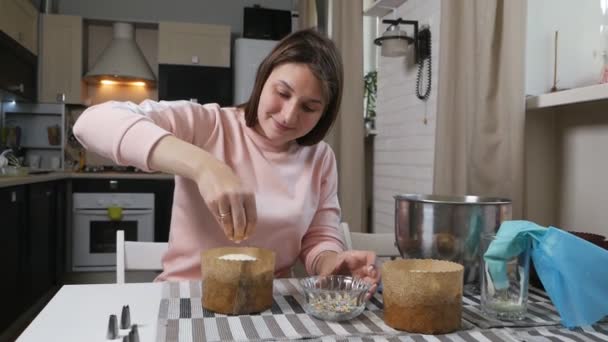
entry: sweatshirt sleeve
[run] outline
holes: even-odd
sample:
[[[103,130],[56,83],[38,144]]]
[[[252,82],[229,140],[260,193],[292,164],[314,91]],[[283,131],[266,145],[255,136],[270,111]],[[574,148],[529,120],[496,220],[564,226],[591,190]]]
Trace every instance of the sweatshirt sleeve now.
[[[111,101],[93,106],[84,111],[75,123],[73,130],[76,137],[86,149],[110,159],[119,165],[127,165],[134,166],[145,171],[151,171],[148,162],[150,153],[159,140],[168,135],[173,135],[182,140],[203,147],[217,125],[218,121],[219,108],[217,104],[203,106],[189,101],[164,101],[158,102],[147,100],[138,105],[131,102],[121,102]]]
[[[341,211],[339,204],[337,191],[338,187],[338,182],[336,162],[332,149],[327,146],[328,149],[320,166],[322,168],[321,175],[320,198],[319,205],[309,228],[303,237],[300,257],[306,268],[308,274],[314,274],[318,260],[318,256],[323,252],[328,251],[340,252],[346,250],[342,235],[339,229]]]

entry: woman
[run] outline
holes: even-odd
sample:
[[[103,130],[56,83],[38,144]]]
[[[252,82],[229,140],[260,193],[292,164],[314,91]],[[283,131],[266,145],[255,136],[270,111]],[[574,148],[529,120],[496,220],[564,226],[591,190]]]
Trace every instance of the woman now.
[[[221,108],[216,104],[200,105],[186,101],[162,102],[145,101],[141,104],[110,102],[94,106],[84,112],[74,126],[75,135],[86,148],[107,157],[122,165],[131,165],[147,171],[152,170],[175,174],[175,192],[168,252],[163,257],[164,270],[157,280],[175,280],[200,278],[200,251],[219,246],[256,246],[276,251],[276,276],[287,276],[298,257],[303,261],[309,274],[349,273],[373,282],[373,292],[380,276],[374,267],[375,257],[374,252],[358,251],[345,251],[339,227],[340,211],[337,195],[337,174],[335,157],[330,147],[322,141],[337,116],[341,99],[343,80],[341,59],[333,42],[310,29],[291,34],[281,41],[259,66],[253,91],[248,102],[236,108]]]

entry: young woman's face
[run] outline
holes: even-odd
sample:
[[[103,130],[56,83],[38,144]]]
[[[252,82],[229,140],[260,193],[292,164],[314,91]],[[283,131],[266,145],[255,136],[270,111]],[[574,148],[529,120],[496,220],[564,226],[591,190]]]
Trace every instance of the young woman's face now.
[[[325,102],[322,97],[321,82],[313,74],[306,64],[287,63],[274,68],[263,87],[258,107],[258,124],[256,128],[259,133],[278,145],[286,144],[309,133],[315,126],[323,114],[325,107]]]

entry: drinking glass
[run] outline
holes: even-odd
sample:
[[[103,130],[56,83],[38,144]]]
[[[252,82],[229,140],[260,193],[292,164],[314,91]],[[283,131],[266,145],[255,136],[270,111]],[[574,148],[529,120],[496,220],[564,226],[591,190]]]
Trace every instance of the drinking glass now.
[[[486,314],[493,318],[501,320],[522,320],[525,316],[527,309],[529,278],[530,256],[531,242],[526,238],[525,247],[522,252],[506,260],[504,268],[508,282],[508,287],[504,288],[497,288],[495,282],[495,274],[493,275],[483,257],[489,246],[497,238],[492,234],[484,234],[481,238],[481,275],[480,279],[481,295],[481,310]]]

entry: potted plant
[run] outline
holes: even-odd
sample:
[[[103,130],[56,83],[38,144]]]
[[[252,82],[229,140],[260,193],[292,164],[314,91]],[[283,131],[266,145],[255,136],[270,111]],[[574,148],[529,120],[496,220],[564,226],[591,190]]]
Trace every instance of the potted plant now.
[[[367,134],[374,134],[372,133],[375,129],[376,109],[377,82],[377,71],[371,71],[364,75],[364,121]]]

